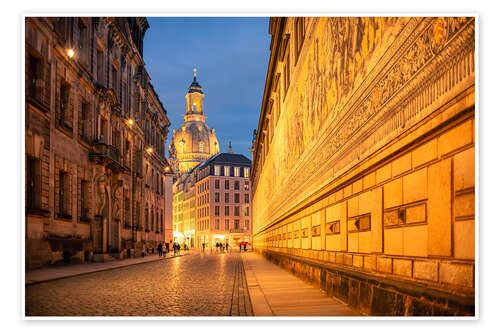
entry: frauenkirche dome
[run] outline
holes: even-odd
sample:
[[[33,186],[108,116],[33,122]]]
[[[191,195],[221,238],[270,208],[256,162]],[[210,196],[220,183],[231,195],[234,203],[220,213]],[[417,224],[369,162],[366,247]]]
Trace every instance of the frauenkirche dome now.
[[[188,171],[199,163],[206,160],[220,151],[218,141],[214,129],[209,127],[205,122],[205,118],[203,104],[203,100],[204,96],[201,85],[197,82],[196,73],[196,69],[194,69],[194,79],[190,86],[186,95],[186,114],[184,117],[184,124],[178,129],[173,132],[173,144],[175,148],[179,170],[181,174]]]

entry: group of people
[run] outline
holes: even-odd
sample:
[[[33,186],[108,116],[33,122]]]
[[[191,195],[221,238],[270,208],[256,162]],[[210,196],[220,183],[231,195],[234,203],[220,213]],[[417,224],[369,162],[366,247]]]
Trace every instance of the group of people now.
[[[170,251],[170,243],[166,242],[160,242],[158,245],[157,249],[158,255],[159,257],[166,256]],[[173,254],[174,256],[180,254],[181,246],[178,242],[174,242],[172,245]],[[146,244],[142,244],[142,257],[144,258],[149,252],[149,251],[146,247]],[[183,249],[188,250],[187,246],[185,244]]]
[[[158,256],[166,256],[166,254],[168,254],[170,250],[170,248],[169,250],[170,244],[165,242],[165,243],[160,242],[157,249],[158,251]],[[174,245],[175,247],[175,244]]]
[[[222,243],[217,242],[216,245],[217,251],[220,252],[224,253],[224,251],[225,249],[227,253],[229,249],[229,245],[227,242],[225,245]]]

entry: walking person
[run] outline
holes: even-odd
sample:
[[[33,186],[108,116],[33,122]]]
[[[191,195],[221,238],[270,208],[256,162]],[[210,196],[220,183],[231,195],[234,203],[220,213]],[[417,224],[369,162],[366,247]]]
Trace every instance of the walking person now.
[[[163,243],[162,246],[162,256],[166,256],[167,253],[166,244],[167,243]]]
[[[227,242],[225,245],[226,248],[226,252],[230,252],[228,251],[229,245]]]
[[[157,249],[158,253],[158,256],[161,257],[162,255],[162,245],[161,241],[158,245]]]
[[[202,250],[204,253],[205,249],[205,243],[202,243]]]
[[[239,247],[241,253],[242,248],[242,244],[240,242]]]
[[[245,241],[244,246],[244,252],[248,251],[247,250],[247,245]]]
[[[146,247],[144,243],[142,245],[142,252],[141,250],[142,254],[143,259],[144,258],[146,253]]]
[[[171,243],[166,243],[166,251],[168,255],[170,248],[169,250],[170,244]]]

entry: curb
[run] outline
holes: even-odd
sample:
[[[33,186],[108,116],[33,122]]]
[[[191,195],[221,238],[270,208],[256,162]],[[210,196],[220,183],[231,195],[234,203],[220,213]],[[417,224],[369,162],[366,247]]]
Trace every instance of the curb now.
[[[105,271],[123,268],[136,265],[143,264],[165,260],[184,256],[192,254],[187,252],[187,254],[183,254],[176,256],[172,256],[164,258],[159,258],[154,260],[132,263],[126,265],[110,267],[100,268],[90,271],[74,273],[68,275],[57,277],[40,280],[25,281],[25,286],[29,286],[52,281],[78,276],[95,273]]]

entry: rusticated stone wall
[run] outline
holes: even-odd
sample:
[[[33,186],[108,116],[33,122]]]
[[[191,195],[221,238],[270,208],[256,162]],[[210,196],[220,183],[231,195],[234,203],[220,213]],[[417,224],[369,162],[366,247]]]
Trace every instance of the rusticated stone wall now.
[[[474,300],[475,287],[475,19],[462,17],[390,18],[304,18],[304,41],[297,36],[299,18],[272,19],[270,30],[273,35],[270,64],[254,153],[253,173],[254,247],[261,252],[284,256],[295,262],[312,260],[350,274],[367,276],[369,280],[395,280],[406,286],[418,285],[432,293],[437,290],[443,299],[453,299],[452,295]],[[399,290],[407,305],[396,315],[414,315],[409,287]],[[450,314],[470,314],[474,312],[441,304],[438,309],[423,312],[438,315],[444,308]],[[397,314],[380,312],[385,306],[359,310],[369,314]]]

